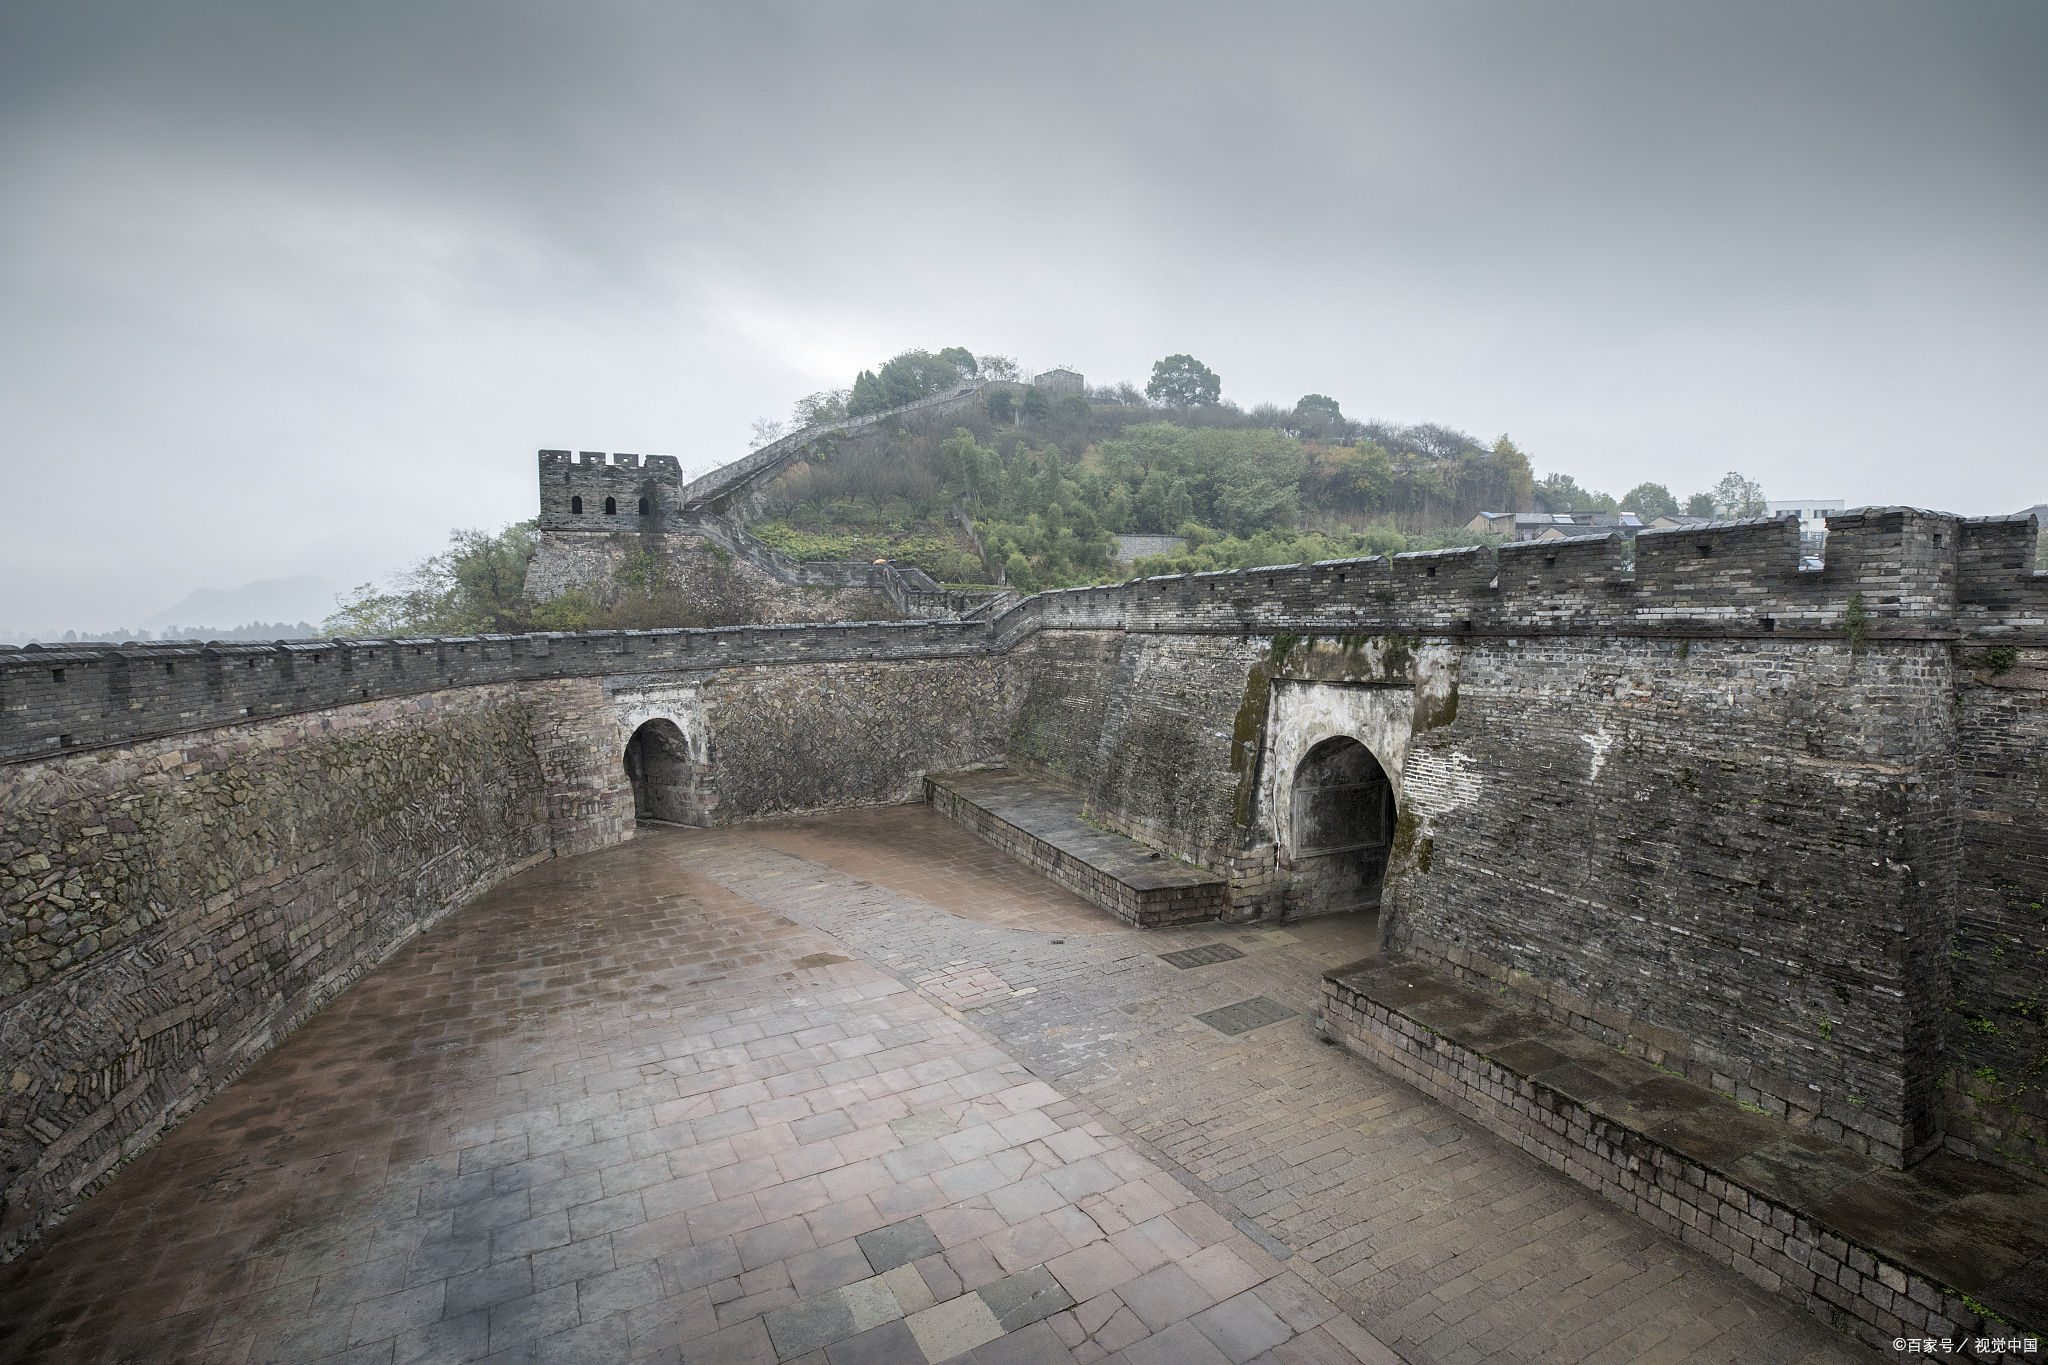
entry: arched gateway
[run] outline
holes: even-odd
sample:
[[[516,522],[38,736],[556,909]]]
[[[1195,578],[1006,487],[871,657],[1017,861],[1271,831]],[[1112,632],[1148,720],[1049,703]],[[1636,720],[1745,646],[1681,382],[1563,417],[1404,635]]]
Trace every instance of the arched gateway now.
[[[628,741],[623,762],[633,790],[635,818],[660,820],[680,824],[698,824],[700,811],[692,779],[689,744],[682,730],[670,719],[652,719],[639,726]]]
[[[1337,735],[1311,747],[1296,770],[1292,791],[1294,887],[1289,896],[1291,914],[1317,914],[1377,908],[1391,847],[1395,818],[1393,786],[1372,751],[1356,739]]]

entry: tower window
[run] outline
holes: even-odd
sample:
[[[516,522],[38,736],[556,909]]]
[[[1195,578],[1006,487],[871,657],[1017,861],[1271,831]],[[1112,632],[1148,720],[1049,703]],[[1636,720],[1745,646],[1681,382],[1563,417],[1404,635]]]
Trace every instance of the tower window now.
[[[604,511],[606,515],[616,515],[617,509],[616,499],[612,497],[605,498]]]
[[[583,501],[580,496],[574,496],[571,500],[571,513],[581,515],[583,511]]]
[[[640,516],[647,516],[650,512],[650,502],[648,498],[643,497],[638,500],[638,511]]]

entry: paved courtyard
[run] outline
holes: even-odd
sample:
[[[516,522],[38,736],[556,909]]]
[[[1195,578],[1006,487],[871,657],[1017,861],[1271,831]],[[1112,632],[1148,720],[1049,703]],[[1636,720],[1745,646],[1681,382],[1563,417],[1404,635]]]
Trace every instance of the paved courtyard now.
[[[537,867],[453,916],[364,979],[0,1275],[0,1359],[79,1362],[572,1361],[1194,1365],[1330,1365],[1497,1360],[1853,1362],[1870,1354],[1318,1038],[1311,1025],[1321,971],[1372,951],[1370,920],[1135,933],[919,806],[716,830],[647,827],[628,846]]]

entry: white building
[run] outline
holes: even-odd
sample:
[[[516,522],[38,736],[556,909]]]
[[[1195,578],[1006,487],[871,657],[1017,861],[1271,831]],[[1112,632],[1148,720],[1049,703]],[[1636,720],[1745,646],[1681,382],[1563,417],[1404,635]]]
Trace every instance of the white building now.
[[[1802,535],[1825,535],[1825,516],[1846,510],[1846,503],[1840,499],[1829,500],[1803,499],[1803,500],[1767,501],[1768,514],[1775,517],[1791,511],[1800,519]]]

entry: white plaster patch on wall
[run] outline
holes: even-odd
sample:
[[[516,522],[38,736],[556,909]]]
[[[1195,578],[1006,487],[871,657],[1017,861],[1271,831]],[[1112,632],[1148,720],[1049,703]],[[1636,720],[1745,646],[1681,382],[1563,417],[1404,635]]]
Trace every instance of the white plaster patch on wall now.
[[[1596,781],[1604,765],[1606,753],[1616,743],[1616,737],[1610,735],[1604,726],[1594,734],[1582,734],[1579,738],[1592,749],[1588,782]]]
[[[1459,750],[1453,749],[1446,756],[1441,766],[1433,768],[1425,775],[1418,773],[1413,785],[1413,798],[1409,807],[1421,823],[1424,833],[1435,818],[1478,803],[1482,793],[1482,782],[1470,771],[1479,761]]]

